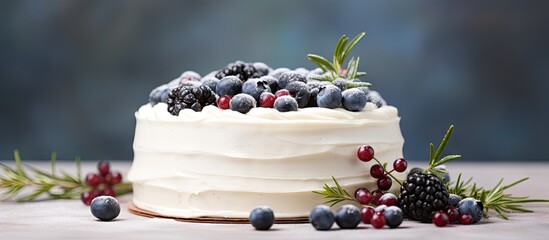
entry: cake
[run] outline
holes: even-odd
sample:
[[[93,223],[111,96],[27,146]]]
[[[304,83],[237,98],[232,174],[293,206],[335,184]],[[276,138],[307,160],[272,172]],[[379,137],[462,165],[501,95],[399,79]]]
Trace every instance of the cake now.
[[[369,173],[372,164],[357,160],[357,149],[366,143],[374,148],[376,158],[387,164],[401,157],[404,140],[399,127],[400,119],[397,108],[387,105],[377,92],[364,88],[357,88],[351,93],[359,96],[351,102],[350,93],[346,93],[348,86],[364,86],[363,82],[353,80],[337,79],[321,82],[313,79],[311,75],[328,76],[321,68],[310,71],[301,68],[294,71],[287,69],[271,69],[264,64],[236,62],[223,69],[201,77],[193,72],[186,72],[170,83],[153,90],[150,96],[150,102],[140,107],[135,114],[136,124],[133,147],[134,158],[128,177],[133,185],[133,204],[140,209],[163,216],[181,218],[247,218],[254,207],[262,205],[271,206],[277,218],[292,218],[307,217],[312,208],[325,202],[323,197],[312,192],[322,190],[325,183],[332,184],[332,177],[337,179],[340,185],[352,194],[360,186],[376,190],[376,181]],[[261,94],[234,93],[225,95],[222,82],[231,77],[239,81],[252,83]],[[321,102],[333,96],[339,96],[336,104]],[[305,90],[292,90],[290,85],[306,86]],[[263,80],[265,76],[277,79],[276,86],[269,81]],[[404,173],[395,173],[396,178],[404,180]],[[230,101],[229,105],[222,104],[223,97]],[[246,95],[236,102],[240,95]],[[243,107],[248,102],[253,105]],[[302,96],[308,97],[304,102]]]

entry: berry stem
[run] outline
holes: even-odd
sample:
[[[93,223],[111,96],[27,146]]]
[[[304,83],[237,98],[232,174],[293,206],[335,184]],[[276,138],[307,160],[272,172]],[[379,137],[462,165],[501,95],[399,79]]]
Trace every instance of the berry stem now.
[[[390,172],[386,170],[384,165],[375,157],[372,158],[376,161],[376,162],[382,166],[383,170],[386,174],[387,175],[393,179],[401,186],[402,186],[402,183],[395,177],[390,173],[393,171],[390,171]]]

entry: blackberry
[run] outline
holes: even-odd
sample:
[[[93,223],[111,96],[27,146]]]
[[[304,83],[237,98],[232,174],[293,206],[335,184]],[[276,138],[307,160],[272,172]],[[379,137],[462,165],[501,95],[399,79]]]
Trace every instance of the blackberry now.
[[[444,210],[448,205],[449,194],[444,184],[436,175],[429,173],[416,173],[407,177],[407,180],[402,185],[400,189],[399,202],[399,207],[404,211],[404,216],[413,220],[424,222],[432,222],[432,214],[440,210]]]
[[[191,109],[195,111],[201,111],[204,106],[215,104],[216,100],[215,94],[209,87],[204,85],[198,86],[181,86],[175,89],[170,93],[167,101],[168,105],[168,111],[173,115],[177,116],[181,110],[187,108]]]
[[[238,77],[241,81],[245,82],[246,81],[250,78],[258,78],[262,76],[262,73],[255,68],[252,63],[246,63],[242,61],[236,61],[236,62],[228,64],[225,68],[219,71],[215,76],[216,78],[221,79],[227,76],[234,76]]]

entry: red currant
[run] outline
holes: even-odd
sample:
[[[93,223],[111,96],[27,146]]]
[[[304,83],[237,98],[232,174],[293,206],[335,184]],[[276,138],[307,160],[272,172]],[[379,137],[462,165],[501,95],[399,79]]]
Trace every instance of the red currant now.
[[[122,182],[122,174],[120,172],[116,171],[111,174],[112,175],[111,182],[113,184],[117,184]]]
[[[226,96],[222,96],[217,99],[217,104],[218,108],[225,110],[225,109],[229,109],[231,107],[229,106],[230,100],[231,98],[229,96],[225,95]]]
[[[379,178],[377,181],[377,185],[380,190],[388,190],[390,189],[392,185],[392,181],[390,177],[386,176],[385,177]]]
[[[379,200],[383,194],[384,193],[380,190],[378,189],[376,190],[375,190],[371,192],[372,198],[371,203],[375,205],[379,205]]]
[[[285,89],[281,89],[275,92],[275,97],[277,98],[283,96],[290,95],[290,94],[289,90]]]
[[[375,212],[374,208],[370,206],[366,206],[361,209],[362,222],[365,224],[370,224],[372,218],[375,213]]]
[[[112,175],[110,171],[109,173],[108,173],[104,176],[104,180],[103,182],[108,185],[112,185]]]
[[[446,213],[448,216],[450,224],[451,223],[459,221],[460,218],[459,211],[456,207],[451,206],[446,209]]]
[[[468,225],[473,223],[473,217],[471,215],[467,214],[463,215],[462,214],[459,218],[459,222],[464,225]]]
[[[407,168],[407,162],[406,160],[402,158],[397,158],[393,163],[393,167],[395,171],[400,172],[404,172]]]
[[[387,194],[382,195],[379,200],[379,204],[389,206],[396,206],[398,203],[398,199],[395,194],[389,193],[385,193]]]
[[[269,92],[265,92],[261,94],[259,100],[259,105],[260,107],[269,108],[273,108],[276,97],[275,95]]]
[[[88,173],[86,176],[85,181],[87,186],[95,187],[99,185],[100,181],[99,176],[97,174],[93,173]]]
[[[383,212],[376,212],[372,217],[371,221],[371,225],[375,228],[378,229],[383,228],[386,223],[385,216],[384,218]]]
[[[88,191],[90,192],[85,192],[81,194],[81,198],[82,202],[86,205],[90,205],[92,200],[99,195],[97,191]]]
[[[357,151],[357,157],[362,161],[367,162],[373,159],[374,155],[374,150],[371,146],[367,145],[362,145]]]
[[[364,188],[360,188],[355,191],[355,197],[358,202],[363,205],[365,205],[369,204],[372,199],[372,196],[368,189]]]
[[[99,172],[102,176],[106,176],[110,171],[110,165],[108,161],[100,161],[98,164],[98,168]]]
[[[115,192],[112,187],[108,187],[104,189],[102,195],[111,196],[111,197],[115,197],[116,193],[115,195]]]
[[[375,164],[371,166],[370,171],[370,175],[375,178],[378,179],[384,176],[384,171],[383,167],[379,164]]]
[[[432,216],[432,220],[435,225],[439,227],[443,227],[445,226],[449,223],[449,219],[447,214],[442,211],[438,211]]]

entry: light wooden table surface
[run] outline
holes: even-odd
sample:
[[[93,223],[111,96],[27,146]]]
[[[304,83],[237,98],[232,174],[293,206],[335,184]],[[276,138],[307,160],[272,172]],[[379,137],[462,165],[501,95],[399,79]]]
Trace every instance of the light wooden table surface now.
[[[432,224],[422,224],[407,220],[398,229],[374,229],[370,226],[362,225],[356,230],[340,230],[334,225],[333,230],[325,232],[317,231],[309,224],[296,224],[276,225],[269,231],[255,231],[250,224],[235,225],[229,224],[206,224],[178,222],[168,219],[156,219],[137,216],[128,212],[127,204],[131,199],[131,194],[118,198],[122,204],[122,212],[115,222],[98,222],[91,214],[89,208],[78,200],[60,200],[19,203],[11,201],[0,201],[0,239],[317,239],[445,239],[549,239],[549,203],[540,203],[525,205],[535,213],[513,213],[509,215],[512,220],[504,220],[492,214],[490,218],[482,220],[480,224],[466,226],[458,225],[441,228],[436,227]],[[454,178],[460,171],[466,176],[474,176],[476,182],[485,187],[491,187],[503,176],[508,183],[529,175],[529,180],[511,189],[510,193],[518,195],[527,195],[532,197],[549,199],[549,163],[482,163],[463,162],[447,164]],[[113,168],[122,171],[125,177],[131,162],[112,162]],[[73,162],[57,163],[61,169],[74,172]],[[83,163],[83,173],[90,172],[95,167],[95,163]],[[47,163],[31,163],[47,169]],[[2,162],[12,164],[8,160]],[[411,165],[419,164],[412,161]]]

